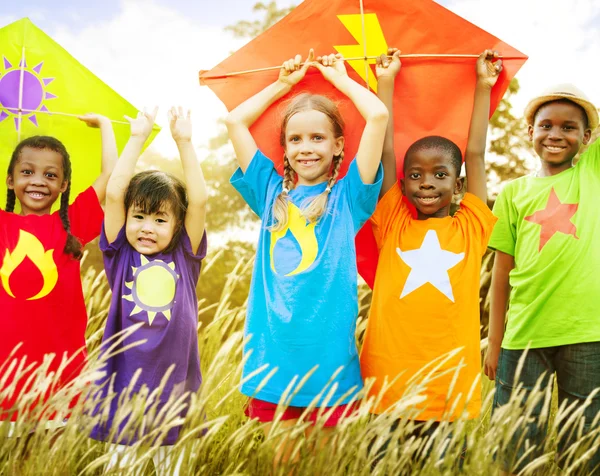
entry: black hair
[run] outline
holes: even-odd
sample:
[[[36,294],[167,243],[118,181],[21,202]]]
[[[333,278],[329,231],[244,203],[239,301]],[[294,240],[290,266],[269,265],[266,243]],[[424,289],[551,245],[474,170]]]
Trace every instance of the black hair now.
[[[172,240],[164,252],[171,252],[177,244],[183,227],[188,204],[188,199],[184,184],[176,177],[163,171],[149,170],[136,174],[130,181],[125,197],[125,211],[128,212],[131,206],[136,206],[143,214],[154,214],[164,210],[165,205],[170,205],[175,216],[176,222]]]
[[[557,103],[563,103],[563,104],[567,103],[576,106],[581,112],[583,116],[584,126],[584,130],[589,129],[589,122],[587,113],[583,107],[575,102],[567,98],[558,99],[546,102],[540,105],[535,112],[533,116],[533,122],[535,123],[536,116],[542,108],[550,104]]]
[[[77,238],[71,234],[69,217],[68,212],[71,184],[71,179],[72,171],[70,157],[64,145],[56,138],[49,136],[33,136],[23,140],[18,144],[13,152],[8,168],[7,173],[9,176],[13,176],[15,166],[23,149],[28,148],[40,150],[50,150],[62,156],[63,180],[69,182],[66,190],[61,194],[59,214],[63,227],[67,233],[67,238],[63,252],[66,254],[71,254],[75,259],[80,260],[83,254],[81,244]],[[16,196],[14,190],[8,188],[5,211],[13,213],[16,201]]]
[[[439,136],[427,136],[418,140],[411,145],[406,152],[404,162],[404,169],[406,169],[408,155],[424,150],[428,150],[435,149],[448,155],[456,172],[458,178],[460,175],[462,164],[462,154],[459,147],[452,141],[446,138]]]

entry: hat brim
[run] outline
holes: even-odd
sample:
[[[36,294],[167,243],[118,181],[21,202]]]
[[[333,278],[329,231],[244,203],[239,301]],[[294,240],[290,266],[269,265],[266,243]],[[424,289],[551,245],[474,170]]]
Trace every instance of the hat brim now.
[[[566,99],[577,104],[583,108],[586,113],[588,120],[588,127],[593,131],[599,126],[599,118],[598,111],[592,103],[588,101],[566,93],[562,93],[560,94],[553,94],[542,96],[535,98],[529,102],[525,109],[525,119],[529,125],[533,125],[535,113],[544,104],[553,101],[564,99]]]

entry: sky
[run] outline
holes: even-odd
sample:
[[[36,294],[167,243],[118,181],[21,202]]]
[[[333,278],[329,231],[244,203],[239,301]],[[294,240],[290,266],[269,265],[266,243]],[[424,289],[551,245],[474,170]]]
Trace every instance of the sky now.
[[[256,0],[30,0],[12,1],[0,0],[0,27],[26,16],[105,82],[138,108],[158,104],[161,110],[157,121],[163,128],[167,126],[166,111],[171,104],[192,108],[194,121],[194,143],[202,149],[219,129],[218,119],[224,117],[226,109],[209,89],[198,85],[198,70],[211,68],[248,41],[233,38],[223,27],[240,21],[260,18],[251,11]],[[438,0],[440,4],[527,54],[530,58],[518,74],[521,90],[513,102],[517,114],[521,113],[528,99],[549,85],[564,82],[574,83],[584,91],[596,105],[600,105],[600,0]],[[153,148],[167,157],[176,157],[176,151],[166,127],[155,139]],[[298,2],[278,0],[278,6],[287,6]]]

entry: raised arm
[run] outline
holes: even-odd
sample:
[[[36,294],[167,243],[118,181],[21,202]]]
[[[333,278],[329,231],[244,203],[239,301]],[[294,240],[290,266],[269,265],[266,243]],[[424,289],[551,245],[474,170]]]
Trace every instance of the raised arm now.
[[[492,280],[490,288],[491,293],[489,326],[488,337],[488,344],[484,364],[484,372],[490,380],[494,380],[496,375],[499,355],[504,334],[506,314],[510,292],[509,275],[514,266],[514,257],[503,252],[496,251],[492,274]]]
[[[245,172],[257,150],[257,145],[249,130],[250,126],[264,113],[269,106],[289,92],[293,86],[303,79],[314,58],[313,50],[311,48],[308,58],[303,65],[301,54],[283,63],[278,80],[273,83],[232,110],[226,118],[225,122],[233,145],[240,168]]]
[[[112,124],[109,119],[104,116],[97,114],[88,114],[77,117],[90,127],[99,128],[101,135],[102,152],[101,165],[101,173],[92,185],[97,195],[99,202],[103,202],[105,198],[106,188],[107,184],[118,158],[118,152]]]
[[[320,70],[324,77],[351,100],[365,120],[366,124],[360,142],[357,154],[357,164],[362,181],[369,184],[374,182],[381,159],[382,152],[388,118],[388,111],[383,103],[372,93],[349,77],[346,70],[343,58],[340,54],[335,55],[331,54],[318,59],[314,64]]]
[[[192,133],[191,114],[189,110],[185,113],[181,106],[177,109],[173,107],[169,112],[169,121],[172,136],[177,145],[182,163],[188,198],[188,206],[185,217],[185,227],[190,240],[193,253],[196,254],[204,233],[206,212],[206,207],[208,196],[207,188],[201,167],[191,140]]]
[[[477,59],[476,66],[477,80],[467,146],[465,156],[465,162],[467,181],[467,191],[477,196],[485,203],[487,202],[487,181],[485,163],[486,139],[489,120],[491,90],[495,84],[502,69],[502,61],[498,59],[498,51],[486,50]]]
[[[379,198],[383,197],[392,187],[397,180],[396,158],[394,148],[394,139],[393,100],[395,79],[401,68],[401,64],[399,56],[401,51],[396,48],[389,48],[387,54],[382,54],[376,61],[376,70],[378,85],[378,89],[377,93],[379,98],[385,105],[388,111],[389,116],[384,140],[382,156],[382,161],[384,172],[384,176],[380,193]]]
[[[153,113],[139,112],[135,119],[125,116],[130,123],[131,133],[129,140],[125,146],[119,159],[116,164],[106,187],[106,200],[104,230],[109,243],[113,242],[117,237],[126,220],[126,211],[124,205],[125,195],[134,172],[136,163],[142,151],[144,144],[151,133],[158,108],[154,108]]]

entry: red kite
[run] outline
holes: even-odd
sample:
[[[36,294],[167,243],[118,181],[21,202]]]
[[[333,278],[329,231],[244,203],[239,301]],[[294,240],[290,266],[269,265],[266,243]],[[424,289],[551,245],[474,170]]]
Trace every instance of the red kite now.
[[[359,0],[306,0],[283,19],[211,70],[200,72],[200,83],[208,85],[230,110],[277,79],[278,69],[230,75],[234,73],[276,66],[299,53],[305,57],[311,47],[317,56],[339,51],[347,58],[358,58],[347,63],[350,76],[375,90],[374,57],[387,51],[388,46],[401,49],[403,55],[416,55],[402,58],[402,69],[396,80],[394,108],[396,155],[400,174],[406,148],[416,140],[427,135],[442,135],[456,142],[464,152],[466,145],[475,84],[475,58],[485,49],[495,49],[502,55],[504,69],[491,95],[491,113],[496,109],[512,78],[528,58],[521,52],[430,0],[364,0],[364,4]],[[346,123],[346,157],[354,157],[365,122],[352,104],[314,69],[310,69],[305,78],[290,94],[271,106],[251,128],[259,148],[281,168],[283,153],[278,141],[282,111],[290,97],[304,91],[325,95],[337,101]],[[369,222],[357,235],[357,257],[359,272],[371,287],[374,281],[378,253]],[[349,160],[342,167],[342,174],[346,171]]]

